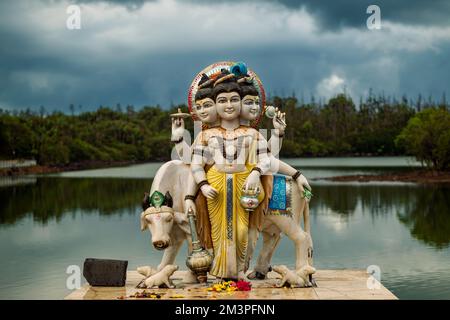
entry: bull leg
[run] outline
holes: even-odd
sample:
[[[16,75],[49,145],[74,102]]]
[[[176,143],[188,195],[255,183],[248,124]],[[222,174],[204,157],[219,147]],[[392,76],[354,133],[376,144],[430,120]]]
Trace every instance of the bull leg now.
[[[308,255],[310,246],[309,235],[305,232],[298,226],[292,227],[287,230],[286,235],[293,241],[295,245],[296,255],[296,270],[300,270],[303,267],[308,264]]]
[[[258,228],[250,228],[248,232],[248,245],[245,262],[244,271],[245,273],[249,268],[251,259],[252,259],[257,242],[259,237],[259,233],[257,229]]]
[[[159,271],[163,269],[166,265],[173,264],[177,254],[183,243],[184,239],[183,240],[175,242],[166,249],[165,250],[161,262],[158,266],[157,270]]]
[[[311,266],[313,266],[313,246],[311,234],[307,233],[308,248],[308,254],[307,252],[308,260],[308,264]],[[312,274],[309,274],[308,279],[309,277],[309,281],[313,287],[317,287],[317,285],[314,279],[313,278]]]
[[[269,271],[270,267],[270,262],[272,258],[274,252],[280,240],[280,233],[276,233],[272,234],[263,231],[263,246],[258,257],[256,265],[254,271],[256,277],[264,279]]]
[[[299,228],[299,230],[292,237],[288,236],[294,241],[296,250],[296,270],[300,270],[302,268],[306,265],[312,266],[312,253],[313,255],[312,240],[310,235]],[[312,286],[317,287],[315,280],[313,278],[312,274],[308,274],[308,279]]]

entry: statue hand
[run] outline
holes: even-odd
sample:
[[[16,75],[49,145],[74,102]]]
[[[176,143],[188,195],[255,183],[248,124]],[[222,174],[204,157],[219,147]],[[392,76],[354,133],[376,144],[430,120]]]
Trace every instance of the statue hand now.
[[[275,116],[273,119],[273,125],[275,129],[279,130],[278,134],[284,134],[284,133],[286,126],[286,125],[282,123],[285,123],[285,113],[278,110],[278,108],[276,108],[275,111]]]
[[[253,189],[259,186],[260,182],[260,175],[258,171],[252,171],[247,178],[244,184],[244,190],[251,189]]]
[[[201,191],[205,197],[209,199],[213,199],[218,195],[218,191],[214,188],[207,184],[208,185],[204,185],[201,187]]]
[[[310,191],[312,191],[312,189],[308,182],[306,178],[302,173],[299,178],[296,180]]]
[[[185,206],[185,212],[187,215],[189,208],[193,208],[192,209],[195,215],[196,213],[196,206],[194,201],[190,199],[186,199],[184,202]]]
[[[171,141],[176,142],[174,141],[179,141],[183,136],[185,129],[184,121],[183,118],[178,118],[174,117],[173,119],[172,117],[172,132]]]
[[[302,173],[296,180],[298,186],[302,195],[304,194],[304,188],[308,189],[310,192],[312,189],[308,182],[306,178]]]

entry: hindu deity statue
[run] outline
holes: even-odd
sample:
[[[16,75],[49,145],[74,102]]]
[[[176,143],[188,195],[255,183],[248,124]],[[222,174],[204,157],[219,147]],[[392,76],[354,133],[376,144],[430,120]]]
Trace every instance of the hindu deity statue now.
[[[279,172],[293,177],[303,192],[303,186],[310,190],[307,180],[300,172],[275,157],[280,150],[285,127],[284,119],[285,115],[272,107],[274,111],[273,123],[275,130],[268,142],[256,128],[264,111],[260,104],[265,105],[265,95],[261,82],[255,73],[250,70],[242,63],[221,62],[210,66],[204,70],[194,79],[189,95],[190,112],[193,118],[202,122],[202,129],[190,147],[183,139],[184,123],[182,117],[172,117],[172,139],[176,144],[178,155],[192,154],[190,166],[194,181],[187,187],[189,196],[185,197],[185,208],[192,208],[196,211],[198,232],[204,246],[212,250],[214,259],[209,273],[221,279],[243,279],[246,269],[245,260],[247,252],[249,228],[260,228],[262,219],[267,210],[269,198],[272,191],[272,173]],[[249,193],[255,198],[256,206],[250,210],[242,205],[242,199]]]

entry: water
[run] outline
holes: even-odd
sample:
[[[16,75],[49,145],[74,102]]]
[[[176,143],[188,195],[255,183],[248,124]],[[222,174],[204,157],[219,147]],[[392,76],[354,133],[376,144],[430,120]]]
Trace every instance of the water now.
[[[4,181],[0,186],[0,299],[61,299],[71,292],[66,287],[66,270],[69,265],[81,266],[86,257],[125,259],[129,261],[129,271],[140,265],[158,265],[162,255],[151,248],[149,233],[139,231],[140,203],[143,193],[150,188],[152,177],[160,164],[147,164],[120,168],[82,171]],[[311,225],[315,251],[315,265],[319,268],[366,268],[371,265],[380,266],[382,283],[401,299],[450,299],[450,185],[421,185],[402,183],[334,183],[315,179],[312,183],[314,196],[311,205]],[[418,164],[406,158],[339,158],[335,159],[300,159],[288,160],[294,165],[298,165],[309,179],[339,175],[384,172],[392,170],[405,170]],[[272,263],[293,266],[294,247],[288,238],[283,238]],[[187,251],[185,247],[179,253],[176,263],[184,268]]]

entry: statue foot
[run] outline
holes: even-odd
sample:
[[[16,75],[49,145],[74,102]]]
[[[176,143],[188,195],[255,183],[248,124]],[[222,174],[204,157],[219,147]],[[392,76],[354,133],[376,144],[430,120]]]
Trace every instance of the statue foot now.
[[[266,277],[266,275],[262,273],[257,271],[252,271],[254,272],[249,273],[247,276],[248,279],[253,280],[264,280]]]

